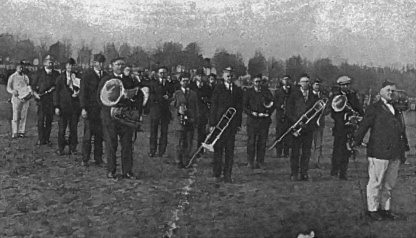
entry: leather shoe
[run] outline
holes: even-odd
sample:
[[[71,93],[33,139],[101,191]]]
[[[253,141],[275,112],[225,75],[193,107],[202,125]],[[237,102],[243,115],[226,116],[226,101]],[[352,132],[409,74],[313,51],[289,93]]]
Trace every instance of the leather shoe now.
[[[369,211],[368,214],[371,219],[375,221],[382,221],[383,219],[383,217],[379,212],[375,211]]]
[[[18,135],[17,136],[21,138],[25,138],[27,136],[23,133],[18,133]]]
[[[52,142],[50,140],[46,140],[46,144],[50,146],[52,145]]]
[[[44,145],[47,143],[45,142],[38,141],[35,145],[35,146],[39,146]]]
[[[384,218],[387,219],[391,220],[395,220],[399,218],[400,217],[394,214],[389,210],[379,210],[380,215]]]
[[[64,154],[63,149],[58,149],[57,151],[56,149],[56,154],[60,156],[63,156]]]
[[[293,174],[290,176],[290,180],[293,181],[299,181],[299,178],[298,174]]]
[[[116,179],[115,173],[109,172],[107,174],[107,178],[110,179]]]
[[[348,177],[345,175],[341,175],[340,174],[339,179],[343,181],[348,181]]]
[[[300,176],[300,180],[303,181],[308,181],[309,180],[309,176],[306,174],[304,174]]]
[[[69,154],[72,155],[77,155],[78,152],[75,150],[70,150]]]
[[[133,174],[135,173],[129,172],[127,173],[124,175],[123,174],[123,178],[128,179],[137,179],[137,177]]]
[[[233,182],[232,178],[227,176],[228,177],[224,177],[224,181],[223,179],[224,183],[233,183]]]
[[[82,161],[81,164],[81,166],[86,167],[90,166],[88,165],[90,164],[86,161]]]
[[[185,165],[181,162],[180,161],[177,165],[178,168],[180,169],[184,169],[185,167]]]
[[[150,158],[154,158],[155,157],[155,153],[148,153],[148,155]]]

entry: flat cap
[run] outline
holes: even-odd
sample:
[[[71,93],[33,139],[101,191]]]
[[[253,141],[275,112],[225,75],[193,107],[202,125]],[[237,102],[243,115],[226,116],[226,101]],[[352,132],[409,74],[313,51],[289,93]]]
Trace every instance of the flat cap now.
[[[50,55],[46,55],[44,59],[44,61],[54,61],[54,57]]]
[[[69,58],[66,62],[66,64],[75,65],[76,63],[76,62],[73,58]]]
[[[119,56],[114,58],[110,61],[111,64],[115,62],[120,60],[125,61],[125,58]]]
[[[317,78],[311,83],[313,84],[317,83],[318,84],[322,84],[322,81],[318,78]]]
[[[223,71],[230,71],[230,73],[233,69],[230,67],[226,67],[226,69],[225,67]]]
[[[100,53],[98,54],[94,54],[93,61],[97,62],[101,62],[102,63],[106,61],[106,58]]]
[[[386,87],[389,86],[395,85],[396,84],[392,82],[385,80],[387,81],[384,81],[381,85],[381,89]]]
[[[337,81],[338,84],[350,84],[352,80],[351,79],[350,77],[346,76],[342,76],[338,78]]]

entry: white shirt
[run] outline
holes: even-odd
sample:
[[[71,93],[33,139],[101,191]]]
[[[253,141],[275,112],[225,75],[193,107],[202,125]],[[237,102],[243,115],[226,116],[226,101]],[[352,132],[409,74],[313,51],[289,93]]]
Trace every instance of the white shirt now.
[[[395,112],[393,107],[389,102],[388,104],[386,99],[381,97],[381,99],[388,108],[393,115],[395,115]]]
[[[24,74],[20,75],[19,76],[18,72],[14,72],[9,78],[6,89],[10,94],[13,94],[15,90],[18,90],[24,87],[29,86],[29,80],[28,76]]]
[[[100,71],[95,69],[94,67],[94,69],[95,73],[100,77],[103,75],[100,75]]]
[[[123,76],[123,74],[116,74],[114,73],[115,76],[119,78],[122,78]]]
[[[227,90],[231,90],[232,92],[232,83],[230,83],[224,82],[225,86],[226,86]]]

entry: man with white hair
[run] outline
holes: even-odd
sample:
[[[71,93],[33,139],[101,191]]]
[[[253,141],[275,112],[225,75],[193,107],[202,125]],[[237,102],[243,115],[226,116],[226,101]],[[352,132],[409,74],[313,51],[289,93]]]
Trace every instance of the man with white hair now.
[[[396,183],[401,158],[405,151],[409,151],[409,147],[404,125],[399,111],[391,102],[393,93],[396,89],[395,83],[386,81],[382,83],[380,91],[380,100],[370,105],[367,109],[361,122],[354,136],[353,146],[360,145],[368,130],[370,130],[370,136],[367,145],[367,155],[369,163],[368,167],[369,179],[367,187],[367,206],[370,217],[374,220],[379,221],[385,219],[393,220],[398,217],[391,212],[391,191]]]
[[[24,67],[24,63],[20,62],[16,67],[16,72],[12,74],[9,78],[7,85],[7,90],[12,96],[11,100],[13,111],[13,117],[11,122],[12,128],[12,138],[25,137],[25,130],[27,114],[28,108],[30,104],[30,101],[22,98],[23,95],[19,95],[26,91],[30,94],[32,90],[29,85],[29,79],[27,75],[23,73]]]

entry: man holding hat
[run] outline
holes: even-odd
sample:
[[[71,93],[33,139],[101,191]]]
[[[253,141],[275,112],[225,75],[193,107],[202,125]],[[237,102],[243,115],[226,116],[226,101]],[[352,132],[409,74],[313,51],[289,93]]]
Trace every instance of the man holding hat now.
[[[27,112],[31,101],[22,98],[23,95],[19,95],[25,91],[31,95],[31,88],[29,85],[29,77],[23,73],[25,65],[22,60],[16,67],[16,72],[10,75],[7,85],[7,90],[12,96],[11,100],[13,111],[13,115],[11,123],[12,127],[12,138],[25,137],[25,128],[26,124]]]
[[[93,62],[93,68],[85,72],[81,80],[79,97],[82,110],[81,114],[84,120],[84,130],[82,146],[82,166],[88,166],[91,152],[91,140],[94,136],[94,158],[96,166],[101,166],[103,162],[102,156],[103,154],[103,133],[102,122],[100,116],[101,107],[99,105],[97,98],[97,91],[100,80],[108,74],[103,69],[106,58],[100,53],[94,55]]]
[[[79,118],[81,112],[79,99],[76,93],[77,87],[74,83],[72,77],[73,72],[72,68],[76,63],[74,59],[70,57],[65,65],[65,70],[58,78],[56,82],[56,89],[54,92],[54,99],[55,114],[59,116],[58,127],[58,150],[55,152],[59,155],[64,155],[64,149],[66,144],[65,139],[65,131],[69,125],[69,154],[77,154],[76,148],[78,143],[78,137],[77,130]]]
[[[341,111],[337,112],[331,107],[331,116],[334,121],[334,126],[332,130],[332,134],[334,137],[332,159],[331,177],[335,178],[339,177],[340,180],[348,180],[347,173],[349,158],[351,154],[347,146],[348,140],[348,136],[353,133],[354,128],[347,123],[347,119],[346,114],[351,112],[345,106],[345,109]],[[339,87],[339,91],[332,96],[345,95],[347,99],[347,105],[348,105],[361,116],[363,115],[363,111],[358,99],[356,92],[350,89],[351,87],[351,78],[347,76],[342,76],[337,79],[337,83]],[[332,98],[329,103],[332,104]]]
[[[37,122],[38,132],[38,136],[39,140],[36,145],[42,145],[46,144],[51,145],[50,136],[53,118],[54,111],[53,102],[53,91],[56,85],[56,80],[59,76],[59,72],[53,69],[54,67],[54,59],[51,55],[47,55],[44,59],[43,64],[44,64],[44,68],[38,71],[34,76],[30,84],[31,87],[34,93],[35,100],[37,101],[38,106],[38,110],[37,114],[38,118]]]
[[[247,116],[247,132],[248,136],[247,147],[247,157],[249,165],[252,169],[259,169],[264,164],[264,160],[266,149],[266,144],[268,136],[269,127],[271,123],[271,116],[274,110],[274,104],[273,95],[267,87],[262,85],[262,75],[260,74],[253,78],[253,87],[247,89],[243,99],[243,109]]]
[[[368,171],[369,175],[369,179],[367,187],[367,206],[370,217],[377,221],[388,219],[392,220],[398,217],[391,212],[391,191],[396,183],[401,157],[404,152],[409,150],[409,147],[404,125],[399,111],[391,102],[392,96],[396,88],[395,84],[391,82],[386,81],[382,83],[380,91],[380,100],[368,106],[364,115],[363,119],[354,135],[354,139],[353,146],[360,145],[368,130],[370,130],[370,136],[367,145],[367,155],[369,163]]]

